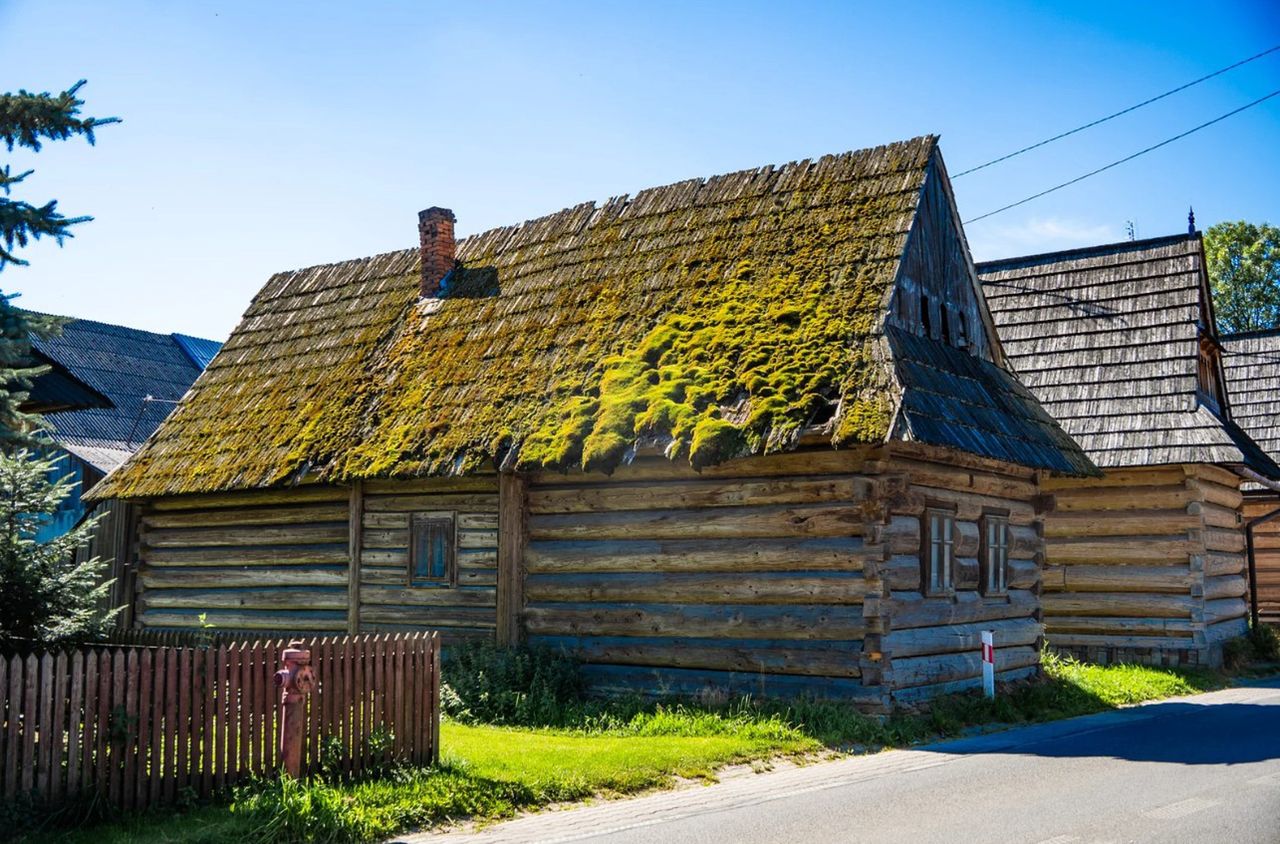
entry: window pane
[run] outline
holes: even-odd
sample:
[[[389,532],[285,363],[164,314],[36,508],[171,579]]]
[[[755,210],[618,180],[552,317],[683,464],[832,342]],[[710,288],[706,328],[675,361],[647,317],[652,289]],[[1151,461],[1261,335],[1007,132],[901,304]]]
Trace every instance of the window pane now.
[[[411,584],[432,584],[445,583],[449,580],[453,535],[453,520],[447,517],[435,518],[418,517],[413,519],[411,526],[409,571]]]

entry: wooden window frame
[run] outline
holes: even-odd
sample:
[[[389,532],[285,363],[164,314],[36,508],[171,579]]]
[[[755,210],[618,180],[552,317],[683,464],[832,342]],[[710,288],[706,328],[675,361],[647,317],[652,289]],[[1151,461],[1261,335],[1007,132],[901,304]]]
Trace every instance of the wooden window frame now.
[[[984,511],[979,520],[979,585],[981,594],[991,596],[1003,596],[1008,594],[1008,570],[1010,542],[1010,532],[1009,515],[1008,511]],[[993,546],[991,531],[996,525],[1002,529],[1002,542]],[[998,553],[999,557],[995,570],[998,574],[997,582],[993,585],[993,552]]]
[[[920,560],[921,568],[921,591],[924,596],[949,596],[955,594],[956,556],[955,552],[957,513],[955,507],[927,506],[922,517]],[[935,544],[939,553],[946,558],[942,562],[940,581],[935,587]],[[935,518],[941,519],[939,530],[934,527]]]
[[[406,585],[413,588],[450,588],[457,585],[457,543],[458,533],[456,513],[449,511],[415,512],[409,517],[408,559],[406,569]],[[420,531],[429,529],[433,526],[445,525],[446,532],[444,570],[441,576],[430,576],[422,577],[417,575],[421,558],[421,543],[419,539]]]
[[[1197,367],[1197,395],[1201,402],[1219,415],[1223,415],[1225,402],[1224,389],[1224,373],[1222,367],[1220,351],[1215,341],[1208,335],[1202,333],[1199,337]]]

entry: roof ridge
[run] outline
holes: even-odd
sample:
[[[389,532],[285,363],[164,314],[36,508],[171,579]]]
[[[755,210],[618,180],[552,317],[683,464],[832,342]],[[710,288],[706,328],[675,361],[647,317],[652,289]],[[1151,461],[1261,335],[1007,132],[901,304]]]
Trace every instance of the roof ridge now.
[[[975,262],[975,268],[980,272],[985,269],[1012,264],[1047,262],[1051,259],[1058,260],[1094,254],[1100,254],[1110,251],[1124,251],[1128,249],[1148,248],[1198,239],[1200,235],[1198,232],[1194,234],[1183,233],[1139,240],[1124,241],[1080,247],[1053,252],[1048,252],[1019,256],[1014,256],[986,261]]]

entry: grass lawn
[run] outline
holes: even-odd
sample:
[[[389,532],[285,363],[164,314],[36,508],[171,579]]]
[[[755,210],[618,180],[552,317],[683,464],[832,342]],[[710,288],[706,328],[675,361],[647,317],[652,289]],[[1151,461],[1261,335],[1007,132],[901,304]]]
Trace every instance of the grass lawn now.
[[[585,720],[578,728],[535,729],[449,722],[442,725],[443,766],[434,770],[405,770],[354,785],[278,783],[240,794],[235,804],[154,813],[76,830],[32,835],[31,840],[56,840],[77,844],[192,842],[199,844],[306,841],[333,842],[378,840],[404,830],[468,819],[495,820],[555,802],[629,793],[671,785],[675,777],[714,777],[715,770],[729,763],[824,750],[863,752],[952,736],[978,725],[1027,723],[1101,711],[1126,704],[1220,688],[1230,681],[1225,675],[1206,671],[1180,671],[1132,666],[1097,667],[1050,659],[1046,681],[1020,687],[991,702],[971,694],[939,700],[928,713],[901,714],[882,720],[861,715],[844,705],[816,702],[785,704],[739,702],[715,710],[681,703],[632,709]]]

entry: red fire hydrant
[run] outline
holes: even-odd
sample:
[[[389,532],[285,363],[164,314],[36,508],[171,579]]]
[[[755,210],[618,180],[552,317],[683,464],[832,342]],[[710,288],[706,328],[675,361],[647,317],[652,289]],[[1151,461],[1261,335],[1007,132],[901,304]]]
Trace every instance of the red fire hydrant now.
[[[279,746],[281,763],[285,771],[295,777],[301,777],[304,712],[304,698],[316,688],[316,677],[310,665],[311,655],[301,642],[292,642],[282,651],[281,660],[285,666],[274,674],[275,685],[281,687],[280,740]]]

